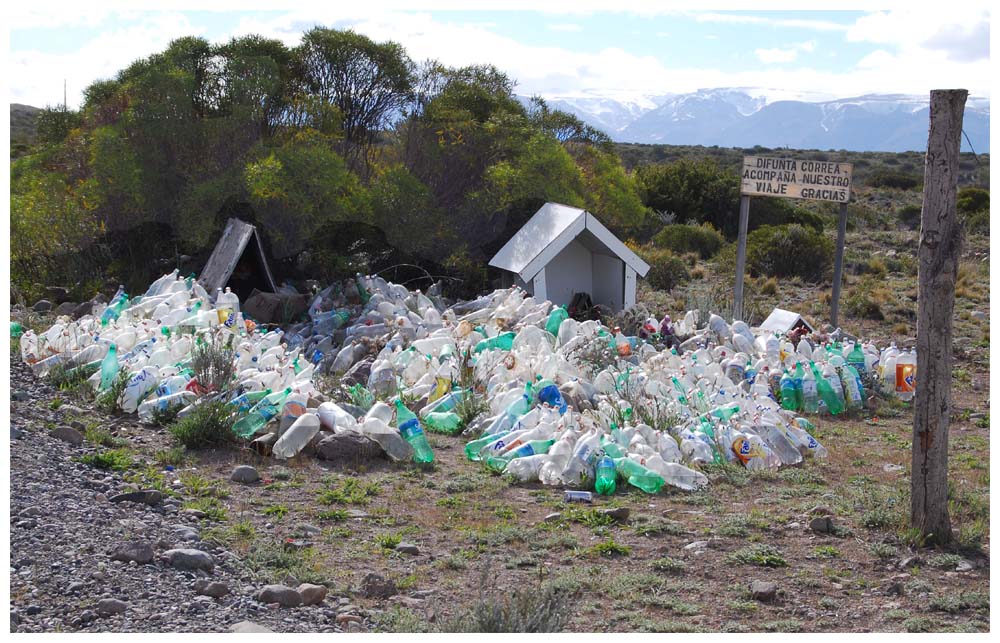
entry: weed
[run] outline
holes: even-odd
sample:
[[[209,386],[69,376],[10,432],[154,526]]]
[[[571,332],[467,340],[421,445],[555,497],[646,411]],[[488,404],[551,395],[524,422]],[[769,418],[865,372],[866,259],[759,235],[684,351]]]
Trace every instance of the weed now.
[[[580,523],[592,528],[603,526],[610,526],[616,523],[614,518],[598,509],[586,509],[570,506],[565,509],[563,513],[563,518],[570,521]]]
[[[750,528],[761,529],[768,529],[771,523],[765,518],[763,513],[755,509],[749,514],[737,514],[725,516],[722,521],[721,526],[717,529],[717,533],[722,536],[747,537]]]
[[[316,513],[316,517],[321,520],[327,520],[335,522],[341,522],[346,521],[349,517],[347,510],[341,509],[336,509],[332,510],[322,511]]]
[[[350,477],[331,484],[330,488],[318,491],[318,501],[324,504],[341,504],[364,505],[369,503],[371,497],[378,496],[381,491],[381,486],[376,482],[362,483],[358,478]]]
[[[120,369],[107,388],[98,394],[95,400],[95,406],[106,413],[113,414],[121,410],[122,405],[124,401],[124,395],[129,379],[129,373],[124,369]]]
[[[773,546],[764,544],[756,544],[741,549],[729,554],[728,559],[737,563],[767,567],[782,567],[787,566],[787,563],[778,549]]]
[[[204,497],[191,500],[184,503],[183,508],[190,509],[194,509],[203,512],[207,519],[220,522],[226,521],[228,517],[225,507],[221,504],[217,498],[211,497]]]
[[[121,438],[116,437],[106,430],[93,427],[87,427],[84,432],[84,436],[86,440],[94,444],[110,448],[122,448],[128,446],[128,441]]]
[[[382,549],[393,550],[402,542],[402,537],[397,534],[377,534],[374,540]]]
[[[182,407],[183,406],[177,405],[164,408],[158,408],[154,410],[151,419],[151,425],[162,427],[167,427],[175,421]]]
[[[942,569],[954,569],[962,560],[961,556],[954,554],[940,554],[932,556],[928,559],[927,564],[931,567]]]
[[[794,619],[782,619],[780,620],[773,621],[762,624],[765,632],[801,632],[803,625],[801,621]]]
[[[840,558],[842,555],[839,549],[835,547],[827,545],[814,548],[813,553],[815,557],[826,559]]]
[[[914,617],[903,620],[902,627],[909,633],[923,633],[930,632],[934,626],[934,622],[930,619],[925,617]]]
[[[758,608],[758,604],[754,601],[738,600],[734,600],[729,603],[728,606],[731,610],[745,614],[750,614],[756,612]]]
[[[615,542],[613,538],[610,538],[603,542],[596,544],[585,550],[585,553],[590,556],[609,558],[621,556],[628,556],[631,552],[631,547]]]
[[[409,609],[398,606],[393,607],[378,614],[374,619],[374,629],[380,632],[405,633],[427,633],[432,631],[432,626],[425,617],[421,616]]]
[[[436,506],[457,509],[466,505],[467,501],[463,498],[452,495],[436,500]]]
[[[187,472],[180,474],[179,479],[188,494],[195,497],[211,497],[222,498],[227,497],[228,492],[221,487],[217,483],[197,474]]]
[[[227,391],[233,379],[235,366],[235,357],[233,349],[221,345],[221,340],[216,340],[214,334],[209,342],[199,342],[192,351],[190,367],[193,372],[195,380],[210,392]]]
[[[280,540],[260,538],[251,543],[244,558],[249,568],[266,582],[282,582],[288,574],[302,582],[318,584],[325,584],[329,580],[322,574],[318,573],[316,567],[311,560],[313,553],[308,550],[298,549],[285,546]]]
[[[232,431],[232,427],[237,417],[233,406],[220,401],[209,401],[198,405],[189,414],[170,425],[168,429],[175,440],[188,449],[198,449],[236,441],[236,436]]]
[[[480,595],[473,605],[461,611],[441,626],[444,632],[521,633],[559,632],[564,629],[574,611],[570,604],[570,597],[551,584],[543,585],[539,581],[531,586],[521,586],[512,593],[497,587],[497,573],[491,573],[490,561],[486,560],[483,566],[479,583]]]
[[[985,609],[989,607],[989,598],[988,594],[977,592],[962,592],[956,595],[954,594],[940,594],[932,598],[929,603],[930,610],[939,611],[950,613],[957,613],[961,611],[972,609]]]
[[[898,552],[897,548],[887,543],[876,542],[870,544],[868,548],[869,551],[872,555],[881,560],[885,560],[890,559],[896,556]]]
[[[111,449],[89,454],[85,454],[79,458],[79,462],[87,465],[106,470],[121,471],[126,471],[133,465],[133,459],[131,453],[125,449]]]
[[[272,505],[266,508],[262,511],[263,515],[272,517],[276,520],[281,520],[289,513],[289,509],[286,505],[280,504]]]
[[[634,534],[642,536],[653,536],[662,534],[675,535],[682,535],[686,533],[686,529],[682,523],[660,518],[656,518],[651,521],[637,524],[634,528]]]
[[[160,450],[155,453],[154,457],[157,463],[162,466],[171,466],[178,467],[183,465],[186,460],[186,449],[182,446],[176,446],[166,450]]]
[[[503,520],[510,520],[515,517],[515,513],[513,508],[507,505],[502,505],[494,508],[494,515]]]
[[[687,567],[686,563],[680,560],[665,556],[652,562],[652,567],[655,571],[670,574],[683,574]]]

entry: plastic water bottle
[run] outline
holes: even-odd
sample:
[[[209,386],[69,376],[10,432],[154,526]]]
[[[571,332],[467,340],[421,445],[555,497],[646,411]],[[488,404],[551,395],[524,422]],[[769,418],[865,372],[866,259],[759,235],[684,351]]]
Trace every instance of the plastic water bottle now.
[[[265,397],[252,408],[246,416],[234,424],[232,429],[235,434],[243,438],[250,438],[264,428],[271,419],[278,415],[282,404],[287,396],[291,394],[291,387],[284,390],[277,392]]]
[[[703,474],[680,464],[666,461],[657,454],[644,459],[640,464],[662,477],[667,484],[688,491],[693,491],[707,486],[709,482],[708,478]]]
[[[140,421],[147,423],[153,419],[154,414],[158,411],[162,412],[173,408],[184,407],[194,402],[198,398],[195,393],[188,391],[182,391],[168,395],[143,401],[138,407],[138,414]]]
[[[292,393],[286,398],[282,407],[279,428],[277,432],[279,439],[306,411],[306,406],[307,400],[306,396],[300,393]]]
[[[453,412],[447,411],[441,411],[439,412],[432,412],[423,417],[423,423],[430,431],[449,435],[453,435],[459,432],[463,428],[463,424],[459,415]]]
[[[595,491],[601,495],[612,495],[615,491],[617,474],[615,464],[610,455],[602,455],[598,461],[596,466],[595,481]]]
[[[484,340],[478,343],[473,350],[473,353],[477,354],[485,350],[499,350],[510,351],[517,333],[511,332],[505,332]]]
[[[507,467],[510,462],[522,458],[545,454],[555,442],[554,438],[549,440],[530,440],[512,449],[508,449],[499,455],[486,458],[486,464],[492,470],[498,472],[503,472]]]
[[[788,372],[784,371],[779,384],[781,407],[787,410],[794,411],[798,410],[797,397],[793,381]]]
[[[109,348],[101,364],[101,373],[99,390],[104,391],[109,387],[115,378],[119,370],[119,364],[116,356],[117,352],[117,346],[113,343]]]
[[[434,459],[434,454],[428,442],[418,419],[412,412],[403,405],[402,401],[397,399],[394,403],[396,410],[396,418],[397,426],[401,435],[414,449],[414,461],[420,463],[431,463]]]
[[[912,350],[902,354],[896,359],[895,366],[895,389],[897,397],[903,401],[911,401],[915,395],[917,362],[915,352]]]
[[[555,337],[558,336],[561,324],[569,317],[567,310],[565,306],[556,306],[550,313],[546,321],[545,330]]]
[[[564,414],[569,407],[563,398],[558,386],[550,379],[539,379],[536,385],[538,401],[545,404],[555,407],[559,410],[560,415]]]
[[[317,415],[310,413],[304,413],[298,416],[288,429],[282,433],[273,446],[272,452],[276,458],[289,458],[299,453],[320,431],[321,424]]]
[[[819,402],[820,400],[818,391],[817,380],[811,364],[810,367],[805,369],[802,378],[803,412],[810,414],[817,414],[819,411]]]
[[[272,393],[271,389],[267,388],[259,391],[246,391],[235,397],[230,402],[231,405],[236,406],[239,412],[249,411],[253,406]]]
[[[652,494],[658,493],[665,483],[664,478],[638,463],[629,458],[625,457],[615,461],[616,470],[621,477],[626,480],[629,484],[638,488],[647,493]]]
[[[148,366],[143,368],[129,378],[125,390],[121,407],[123,412],[128,413],[135,413],[139,404],[143,398],[156,388],[159,369],[154,366]]]

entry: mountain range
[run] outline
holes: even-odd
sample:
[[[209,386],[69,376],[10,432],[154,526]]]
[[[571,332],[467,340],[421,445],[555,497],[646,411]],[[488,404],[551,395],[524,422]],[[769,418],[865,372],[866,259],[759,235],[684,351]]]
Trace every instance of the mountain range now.
[[[928,97],[897,94],[873,94],[848,98],[835,98],[822,95],[750,88],[715,88],[680,94],[580,94],[573,96],[543,95],[550,107],[571,113],[608,134],[616,142],[750,148],[756,145],[773,148],[902,152],[926,150],[929,116]],[[963,128],[968,139],[962,141],[962,151],[989,152],[989,98],[969,97],[965,108]]]

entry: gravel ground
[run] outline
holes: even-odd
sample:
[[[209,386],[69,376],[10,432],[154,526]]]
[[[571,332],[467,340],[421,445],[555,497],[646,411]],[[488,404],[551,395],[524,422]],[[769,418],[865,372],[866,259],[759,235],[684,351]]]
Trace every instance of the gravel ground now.
[[[51,428],[66,425],[64,409],[52,411],[48,402],[57,392],[35,378],[22,363],[12,365],[11,407],[10,535],[11,543],[11,632],[87,631],[92,632],[225,632],[245,620],[277,632],[341,632],[336,616],[355,611],[349,598],[330,595],[319,605],[287,608],[261,603],[253,598],[262,586],[235,554],[199,540],[197,535],[204,526],[198,518],[178,509],[183,498],[167,498],[154,506],[131,501],[110,502],[115,495],[137,490],[117,475],[75,461],[94,448],[85,441],[79,447],[53,436]],[[189,571],[172,567],[162,554],[174,548],[202,550],[212,557],[215,569]],[[202,579],[225,584],[230,592],[221,598],[199,595],[194,586]],[[140,561],[152,554],[151,562],[112,560],[111,552],[126,543],[137,543],[130,552]],[[358,626],[343,619],[344,625],[358,630]]]

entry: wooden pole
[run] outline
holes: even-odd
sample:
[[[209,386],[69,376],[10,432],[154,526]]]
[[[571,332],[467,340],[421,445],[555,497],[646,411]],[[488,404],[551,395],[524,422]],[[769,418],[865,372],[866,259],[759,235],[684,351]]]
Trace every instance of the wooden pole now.
[[[744,274],[745,270],[749,201],[749,196],[741,195],[740,201],[738,246],[736,264],[736,278],[734,292],[733,321],[743,319]]]
[[[841,291],[842,280],[843,258],[845,242],[847,216],[848,212],[848,204],[845,202],[840,205],[838,233],[834,272],[834,276],[831,305],[831,324],[834,328],[838,327],[839,300]]]
[[[952,537],[948,506],[947,466],[948,433],[951,410],[952,348],[952,323],[958,266],[963,235],[956,214],[956,200],[960,147],[964,107],[968,94],[967,90],[932,90],[930,96],[930,119],[928,145],[925,161],[924,188],[918,256],[917,366],[912,451],[911,492],[911,526],[919,530],[927,543],[948,543]]]

